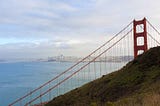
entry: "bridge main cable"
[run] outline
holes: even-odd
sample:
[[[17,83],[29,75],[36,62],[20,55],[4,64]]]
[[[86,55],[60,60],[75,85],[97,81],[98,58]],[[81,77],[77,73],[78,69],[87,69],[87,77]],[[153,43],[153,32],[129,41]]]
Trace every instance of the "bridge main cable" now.
[[[39,87],[35,89],[32,91],[31,91],[22,97],[13,102],[14,103],[9,104],[9,106],[12,106],[18,102],[24,99],[29,96],[31,95],[29,94],[32,94],[45,86],[51,82],[55,80],[64,74],[72,69],[80,63],[84,61],[84,60],[88,58],[103,47],[115,38],[130,26],[133,22],[134,21],[130,22],[129,24],[116,34],[109,40],[95,50],[89,54],[89,55],[82,59],[72,66],[58,75],[52,79],[48,81]]]
[[[152,28],[158,33],[159,36],[160,34],[160,32],[150,23],[147,19],[147,21]]]
[[[54,89],[55,88],[60,85],[67,80],[80,71],[90,64],[92,62],[93,62],[99,57],[109,50],[115,45],[128,35],[129,33],[133,31],[133,29],[132,29],[129,31],[121,38],[113,44],[107,49],[100,54],[96,57],[83,66],[79,69],[64,79],[49,89],[40,95],[33,99],[24,106],[27,106],[42,96],[46,94],[50,91]]]

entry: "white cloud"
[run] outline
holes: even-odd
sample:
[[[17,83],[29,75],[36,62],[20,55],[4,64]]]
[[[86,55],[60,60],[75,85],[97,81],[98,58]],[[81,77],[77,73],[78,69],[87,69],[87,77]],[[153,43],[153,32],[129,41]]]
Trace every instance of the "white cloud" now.
[[[0,46],[0,51],[5,51],[4,55],[7,54],[6,56],[13,53],[9,52],[13,49],[16,49],[15,53],[23,52],[22,56],[26,55],[24,52],[32,54],[37,54],[44,50],[42,54],[47,55],[57,54],[62,51],[66,54],[86,54],[90,51],[94,49],[103,42],[107,41],[107,38],[114,34],[120,30],[134,18],[139,19],[143,18],[145,16],[151,20],[155,26],[159,25],[160,16],[159,14],[160,10],[159,5],[159,0],[130,0],[132,1],[124,0],[119,1],[107,0],[71,0],[67,1],[59,0],[0,0],[0,41],[6,45]],[[3,40],[4,39],[12,39],[8,41],[9,42]],[[78,53],[84,51],[86,53]],[[25,51],[24,48],[28,48]]]

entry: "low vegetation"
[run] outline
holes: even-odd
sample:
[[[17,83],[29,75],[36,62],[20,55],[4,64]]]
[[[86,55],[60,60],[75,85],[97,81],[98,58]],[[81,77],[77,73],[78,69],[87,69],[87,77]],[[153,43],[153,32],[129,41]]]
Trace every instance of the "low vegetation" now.
[[[111,73],[89,83],[79,88],[73,90],[63,95],[59,96],[55,98],[47,104],[45,105],[48,106],[160,106],[160,47],[156,47],[151,49],[145,53],[141,55],[140,55],[121,69],[115,72]]]

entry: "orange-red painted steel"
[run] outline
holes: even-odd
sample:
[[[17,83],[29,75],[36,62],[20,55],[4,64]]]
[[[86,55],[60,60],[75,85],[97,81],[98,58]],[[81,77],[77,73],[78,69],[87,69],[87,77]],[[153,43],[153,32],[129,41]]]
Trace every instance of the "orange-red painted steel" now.
[[[134,31],[133,29],[134,33],[134,57],[135,59],[138,55],[138,51],[142,50],[142,51],[146,52],[148,50],[147,41],[147,31],[146,22],[146,18],[145,18],[142,20],[136,21],[135,19],[133,22],[133,27]],[[137,39],[140,37],[142,37],[144,39],[143,42],[144,40],[143,45],[138,45]],[[141,27],[143,32],[138,32],[137,26],[139,25],[143,25],[143,27]]]

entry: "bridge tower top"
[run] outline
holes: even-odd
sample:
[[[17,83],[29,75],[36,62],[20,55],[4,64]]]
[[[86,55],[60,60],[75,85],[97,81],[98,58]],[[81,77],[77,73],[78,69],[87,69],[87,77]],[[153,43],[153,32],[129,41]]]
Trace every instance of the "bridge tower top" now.
[[[134,58],[135,58],[140,54],[147,51],[148,50],[147,41],[147,31],[146,22],[146,18],[142,19],[144,20],[137,20],[139,21],[134,20],[133,23],[133,28],[134,42]]]

